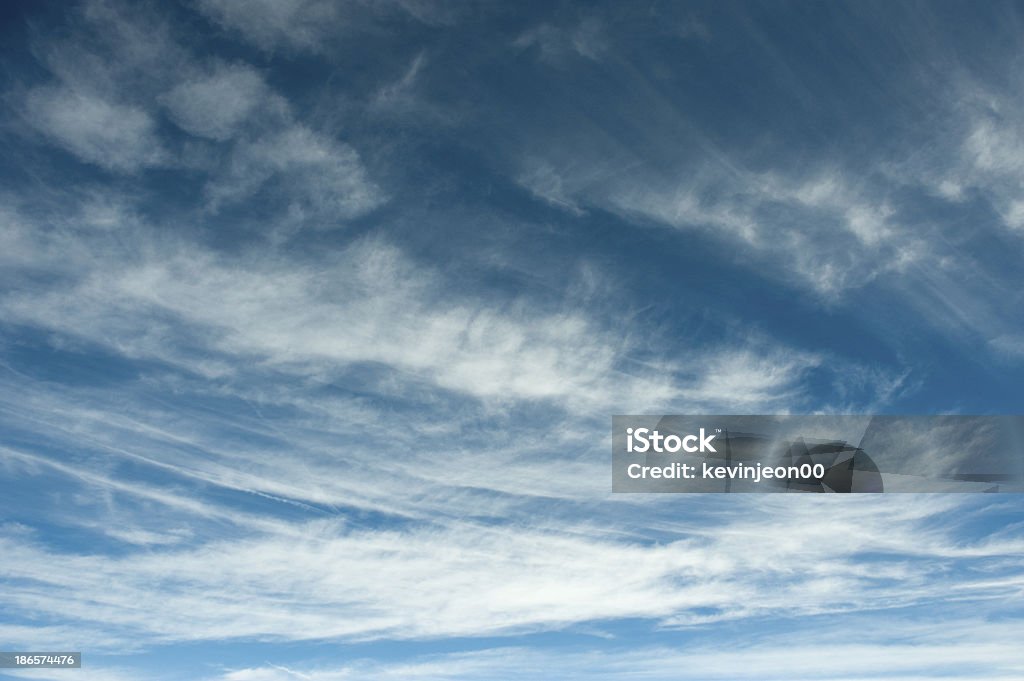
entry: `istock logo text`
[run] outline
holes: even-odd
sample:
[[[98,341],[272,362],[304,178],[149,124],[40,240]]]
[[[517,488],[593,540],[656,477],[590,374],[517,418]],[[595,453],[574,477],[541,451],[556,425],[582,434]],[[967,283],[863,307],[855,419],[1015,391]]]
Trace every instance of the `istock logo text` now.
[[[627,428],[627,452],[645,453],[649,451],[656,453],[675,453],[681,449],[687,453],[706,452],[717,452],[711,442],[716,437],[714,434],[706,436],[704,427],[699,429],[699,435],[691,434],[682,437],[672,434],[664,436],[657,430],[651,430],[647,428]]]

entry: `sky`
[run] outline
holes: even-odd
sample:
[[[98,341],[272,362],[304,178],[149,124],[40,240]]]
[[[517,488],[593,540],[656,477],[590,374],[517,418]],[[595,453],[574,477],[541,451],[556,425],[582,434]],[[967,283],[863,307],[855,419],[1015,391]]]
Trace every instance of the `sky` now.
[[[83,670],[2,671],[0,679],[120,681],[566,680],[1019,681],[1024,675],[1024,503],[1015,495],[612,495],[609,434],[612,414],[1021,414],[1024,354],[1024,4],[1001,2],[443,2],[439,0],[193,0],[177,2],[3,2],[0,30],[0,649],[82,651]]]

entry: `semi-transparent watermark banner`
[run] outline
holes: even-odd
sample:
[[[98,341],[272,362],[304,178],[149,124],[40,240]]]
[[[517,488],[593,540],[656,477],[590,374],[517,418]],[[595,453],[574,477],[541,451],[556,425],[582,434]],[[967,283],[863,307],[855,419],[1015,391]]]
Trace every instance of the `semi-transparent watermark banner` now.
[[[612,479],[614,492],[835,492],[842,493],[917,492],[1024,492],[1024,416],[901,416],[621,415],[612,417]]]

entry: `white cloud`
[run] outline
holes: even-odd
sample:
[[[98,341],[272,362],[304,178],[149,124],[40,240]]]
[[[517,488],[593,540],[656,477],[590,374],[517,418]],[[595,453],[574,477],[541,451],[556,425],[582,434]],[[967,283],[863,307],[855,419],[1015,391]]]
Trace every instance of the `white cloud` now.
[[[562,65],[568,57],[581,57],[595,61],[600,60],[608,48],[607,39],[604,34],[604,28],[601,22],[591,16],[570,27],[561,27],[548,24],[539,25],[523,33],[512,44],[519,49],[534,47],[538,49],[542,60]]]
[[[1019,538],[990,536],[965,545],[946,521],[959,511],[955,500],[939,497],[847,499],[787,495],[786,499],[752,500],[726,512],[708,515],[700,522],[669,520],[675,538],[652,543],[603,536],[579,524],[562,522],[556,531],[507,524],[497,527],[456,520],[392,530],[354,530],[332,521],[292,524],[287,534],[213,540],[198,546],[144,551],[125,556],[57,554],[17,535],[2,538],[8,607],[129,636],[142,643],[267,636],[284,640],[391,638],[492,635],[561,628],[571,623],[634,617],[661,620],[665,626],[684,626],[737,618],[855,613],[946,601],[954,588],[958,598],[982,602],[1013,597],[1021,588],[1012,559],[1024,546]],[[649,524],[625,505],[617,529],[627,531],[633,521]],[[24,578],[46,588],[19,587]]]
[[[254,68],[244,65],[229,65],[219,64],[210,72],[182,81],[160,98],[176,124],[191,134],[222,141],[234,136],[245,121],[257,108],[267,106],[271,95],[260,74]]]
[[[131,99],[135,106],[158,92],[181,70],[189,67],[193,57],[179,43],[166,17],[152,5],[126,3],[119,0],[85,0],[68,8],[68,31],[41,34],[33,51],[57,80],[77,92],[88,92],[107,99]]]
[[[240,34],[247,40],[264,50],[270,51],[281,48],[315,52],[324,51],[348,29],[397,13],[427,24],[447,24],[453,21],[458,10],[447,3],[430,0],[358,0],[343,2],[328,0],[200,0],[199,9],[217,23]]]
[[[260,72],[248,64],[210,59],[204,62],[178,42],[163,16],[114,2],[93,0],[85,4],[70,36],[40,40],[40,57],[58,83],[34,88],[26,96],[26,121],[52,141],[86,161],[119,172],[133,172],[152,166],[191,166],[209,173],[206,185],[210,207],[246,200],[275,178],[274,200],[284,207],[286,231],[309,223],[329,227],[366,213],[384,202],[384,193],[368,177],[358,153],[351,146],[314,131],[296,120],[287,101],[266,84]],[[184,144],[173,152],[160,137],[155,117],[160,106],[177,126],[191,134],[223,145]],[[267,12],[286,7],[286,3],[267,3]],[[259,10],[246,5],[244,14],[259,14]]]
[[[550,162],[542,154],[521,162],[519,180],[539,198],[578,211],[593,206],[615,211],[637,225],[657,225],[682,230],[725,248],[733,261],[768,279],[782,281],[813,293],[817,300],[831,306],[856,300],[857,291],[867,287],[890,294],[895,302],[917,311],[925,323],[964,342],[979,343],[975,331],[988,338],[1012,337],[1018,334],[1009,301],[1015,300],[1014,286],[997,277],[979,276],[989,266],[974,250],[962,247],[963,234],[937,225],[921,226],[919,216],[907,225],[884,188],[832,166],[792,175],[776,171],[753,172],[728,159],[708,159],[700,173],[676,176],[619,163],[629,171],[618,172],[600,161]],[[1007,227],[1015,224],[1016,202],[995,200]],[[554,149],[552,157],[570,158],[564,149]],[[1005,168],[1006,159],[994,165]]]
[[[913,186],[921,186],[947,201],[959,203],[971,198],[981,199],[989,204],[1001,220],[1004,227],[1017,234],[1024,225],[1024,118],[1019,113],[1024,97],[1023,84],[1015,73],[1011,75],[1008,83],[1000,83],[996,88],[961,68],[950,74],[952,98],[958,104],[942,113],[942,124],[937,133],[942,139],[919,155],[892,164],[892,175],[900,182]]]
[[[528,163],[517,179],[519,184],[534,195],[551,204],[579,216],[586,212],[570,197],[564,185],[564,179],[551,164],[543,161]]]
[[[350,145],[314,130],[297,119],[288,101],[269,87],[258,70],[244,62],[226,62],[215,57],[201,59],[181,42],[164,16],[148,7],[135,7],[111,0],[89,0],[74,14],[68,33],[37,39],[37,57],[55,78],[52,83],[29,89],[23,107],[26,124],[82,160],[116,172],[129,173],[156,166],[196,170],[206,173],[206,208],[216,211],[222,205],[246,201],[264,189],[275,207],[267,209],[270,232],[280,238],[308,225],[331,228],[369,212],[386,201],[385,192],[369,177],[359,153]],[[203,140],[162,139],[157,118],[161,110],[177,127]],[[264,11],[286,13],[287,3],[268,3]],[[257,16],[261,9],[245,4],[243,14]],[[314,19],[316,26],[329,31],[329,27]],[[412,82],[420,62],[408,75]]]
[[[1011,228],[1016,230],[1020,230],[1024,229],[1024,199],[1013,199],[1006,206],[1003,213],[1003,218],[1006,225]]]
[[[714,180],[708,175],[679,183],[647,177],[637,181],[618,179],[586,189],[592,199],[628,216],[645,218],[677,228],[703,231],[716,239],[736,243],[754,258],[757,268],[775,278],[795,281],[830,299],[871,282],[886,272],[900,272],[909,264],[928,256],[925,244],[894,223],[895,210],[884,200],[857,186],[843,173],[829,169],[794,178],[773,172],[763,173],[733,171]]]
[[[427,88],[423,83],[424,75],[430,64],[430,59],[425,51],[421,51],[412,58],[406,68],[398,77],[383,83],[369,98],[367,108],[376,117],[398,119],[403,126],[418,127],[426,125],[449,126],[458,122],[466,113],[457,105],[453,106],[451,102],[440,102],[427,96]]]
[[[140,671],[129,666],[121,667],[110,667],[102,665],[90,664],[91,660],[87,657],[83,664],[87,669],[90,681],[137,681],[143,677],[150,681],[157,681],[166,677],[162,675],[154,675],[152,669],[147,669],[143,675]],[[23,678],[38,681],[66,681],[72,674],[81,673],[80,669],[67,670],[49,669],[33,669],[29,670],[5,670],[5,674],[15,678]]]
[[[426,56],[421,51],[411,62],[409,66],[400,78],[379,88],[371,103],[371,107],[380,110],[399,110],[413,107],[415,102],[413,92],[420,73],[426,63]]]
[[[615,188],[615,193],[609,197],[614,206],[627,214],[647,217],[674,227],[683,228],[708,227],[728,237],[739,238],[749,243],[756,243],[759,238],[758,225],[745,206],[735,206],[724,203],[709,203],[701,199],[693,188],[680,187],[664,192],[645,187],[620,187]]]
[[[77,92],[66,87],[44,86],[30,90],[26,100],[26,111],[30,123],[56,143],[86,162],[93,163],[109,170],[129,172],[166,162],[167,156],[156,134],[154,122],[146,111],[137,107],[108,101],[96,95]]]
[[[968,116],[960,153],[950,161],[953,166],[952,179],[979,192],[990,201],[1006,227],[1019,231],[1024,225],[1024,191],[1021,184],[1024,179],[1024,119],[1011,113],[1018,107],[1019,96],[1009,95],[998,97],[998,111],[993,111],[992,105],[976,108]],[[938,181],[940,186],[951,181],[949,177],[943,177]]]
[[[206,336],[215,351],[264,359],[284,368],[324,364],[338,366],[358,362],[378,362],[427,377],[442,387],[494,399],[562,399],[591,403],[610,391],[617,349],[615,339],[602,336],[581,314],[536,314],[521,306],[502,313],[469,298],[462,302],[447,297],[436,275],[416,267],[392,246],[371,241],[360,243],[332,262],[313,267],[269,260],[233,264],[190,250],[160,256],[115,272],[97,270],[87,274],[71,298],[67,292],[47,294],[41,299],[8,300],[4,307],[16,318],[32,323],[66,328],[91,338],[114,343],[128,354],[164,354],[168,348],[150,345],[151,316],[170,313],[194,332]],[[643,386],[623,384],[618,391],[652,390],[651,397],[668,396],[665,387],[646,381]]]
[[[28,125],[43,133],[49,140],[87,162],[115,171],[129,173],[148,167],[172,165],[174,160],[158,133],[158,127],[153,115],[151,97],[189,63],[190,57],[174,39],[165,18],[148,6],[133,6],[111,0],[87,0],[69,9],[67,30],[38,36],[32,52],[53,77],[53,82],[30,89],[25,97],[24,112]]]
[[[234,0],[201,0],[200,5],[201,10],[222,25],[237,30],[247,39],[264,49],[269,50],[279,46],[306,49],[317,49],[324,40],[334,35],[344,20],[344,12],[347,8],[344,4],[327,0],[296,0],[292,1],[260,0],[241,2]]]
[[[96,234],[24,237],[22,267],[54,267],[75,273],[58,288],[23,290],[0,298],[0,306],[10,319],[55,330],[108,346],[131,357],[152,357],[222,376],[240,358],[307,375],[329,374],[352,364],[377,363],[442,388],[490,401],[549,400],[571,409],[650,408],[658,411],[733,403],[779,407],[802,396],[798,386],[805,372],[815,367],[817,360],[761,340],[741,339],[731,345],[646,367],[628,359],[636,351],[629,330],[573,310],[535,310],[525,298],[495,306],[491,300],[456,291],[438,273],[414,263],[395,247],[380,240],[364,240],[336,255],[308,263],[275,256],[225,258],[192,244],[153,240],[142,226],[114,236],[107,227]],[[311,168],[294,171],[299,175],[336,164],[335,146],[316,147],[316,138],[302,131],[279,140],[262,158],[280,168],[312,158]],[[199,345],[203,356],[182,349]]]
[[[785,409],[787,405],[798,401],[800,387],[807,372],[821,364],[821,358],[812,354],[787,351],[744,348],[717,353],[707,358],[703,371],[696,384],[683,390],[687,399],[708,407],[728,405],[728,409],[739,410],[772,409],[771,405],[775,404],[774,411]]]
[[[684,648],[648,644],[612,650],[549,650],[521,647],[509,647],[417,657],[400,661],[361,660],[338,667],[256,667],[226,671],[218,681],[345,681],[365,678],[434,681],[520,679],[548,679],[556,669],[558,678],[572,681],[643,679],[650,681],[705,681],[713,679],[781,681],[798,680],[831,681],[972,681],[983,678],[995,681],[1012,681],[1018,678],[1023,664],[1014,638],[1021,635],[1020,627],[962,617],[946,622],[941,630],[882,619],[855,622],[846,631],[838,625],[822,623],[814,632],[797,628],[790,637],[757,635],[730,636],[728,641],[688,643]]]
[[[1011,334],[1003,334],[989,341],[989,345],[999,353],[1007,357],[1017,359],[1024,358],[1024,335],[1020,334],[1015,335]]]
[[[234,149],[225,171],[212,179],[208,187],[208,194],[214,206],[244,200],[256,193],[274,177],[276,187],[282,187],[285,193],[282,198],[288,204],[290,216],[297,219],[310,218],[323,226],[334,226],[342,221],[365,214],[383,203],[385,198],[380,188],[368,178],[358,153],[349,145],[313,131],[304,126],[296,124],[253,140],[241,140]]]

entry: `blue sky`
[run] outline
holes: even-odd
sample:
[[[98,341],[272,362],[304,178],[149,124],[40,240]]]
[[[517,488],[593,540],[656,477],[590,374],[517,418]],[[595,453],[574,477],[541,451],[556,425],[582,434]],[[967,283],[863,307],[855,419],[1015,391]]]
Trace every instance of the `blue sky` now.
[[[0,645],[7,650],[83,650],[88,671],[1,673],[0,678],[187,681],[602,679],[1018,680],[1023,677],[1024,509],[1016,496],[611,495],[608,430],[612,413],[1020,413],[1024,358],[1024,61],[1021,3],[448,3],[431,0],[140,3],[94,0],[81,3],[6,3],[0,12],[0,136]]]

